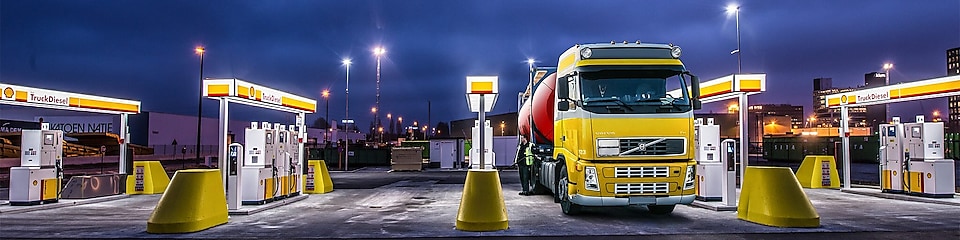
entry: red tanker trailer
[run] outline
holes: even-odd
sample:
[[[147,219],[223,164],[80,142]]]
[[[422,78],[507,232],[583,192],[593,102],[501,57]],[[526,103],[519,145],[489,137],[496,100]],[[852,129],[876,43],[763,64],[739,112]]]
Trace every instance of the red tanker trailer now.
[[[554,119],[554,99],[556,79],[555,69],[537,69],[540,71],[545,71],[546,76],[541,79],[536,79],[536,84],[532,100],[528,100],[523,103],[518,115],[519,127],[520,135],[529,137],[531,128],[530,124],[531,114],[533,117],[533,134],[535,137],[534,143],[539,144],[551,143],[553,141]],[[531,102],[534,106],[531,112]]]

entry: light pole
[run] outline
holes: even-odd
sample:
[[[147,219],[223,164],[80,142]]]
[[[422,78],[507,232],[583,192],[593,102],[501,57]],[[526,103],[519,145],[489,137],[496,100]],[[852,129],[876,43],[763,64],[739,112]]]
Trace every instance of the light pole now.
[[[885,86],[889,86],[890,84],[890,77],[889,73],[891,69],[895,66],[891,63],[884,63],[882,67],[885,72]],[[889,110],[889,106],[886,104],[884,104],[886,117],[889,118],[890,116]]]
[[[534,67],[535,59],[531,58],[527,59],[528,66],[529,90],[527,98],[527,102],[532,100],[533,95]],[[535,141],[533,133],[533,110],[534,106],[531,101],[529,115],[528,121],[528,125],[530,129],[529,133],[530,137],[526,140],[530,143],[534,143]],[[484,126],[484,123],[481,123],[481,126]],[[519,127],[519,122],[518,125]]]
[[[372,133],[376,131],[379,126],[377,119],[377,107],[372,107],[371,110],[371,112],[375,115],[374,126],[372,126],[371,133],[372,136],[376,141],[377,135],[373,134]]]
[[[385,49],[382,47],[376,47],[373,51],[377,58],[376,81],[376,104],[375,109],[380,109],[380,88],[381,56],[385,53]],[[380,127],[381,125],[379,119],[379,115],[374,111],[375,117],[375,127]]]
[[[202,105],[203,93],[202,95],[203,87],[203,68],[205,48],[201,46],[195,47],[195,54],[199,55],[200,65],[199,81],[200,87],[200,93],[198,96],[198,105],[197,124],[196,147],[196,159],[200,159],[201,142],[202,110]]]
[[[388,131],[388,135],[391,134],[393,134],[394,126],[393,122],[392,121],[392,115],[393,114],[389,113],[385,116],[387,116],[389,125]]]
[[[329,118],[329,97],[330,91],[326,89],[322,91],[322,97],[324,98],[326,111],[325,115],[325,121],[329,124],[331,120]],[[324,140],[325,144],[328,140],[329,131],[325,131]],[[330,129],[329,125],[326,129]]]
[[[737,55],[737,59],[738,73],[741,73],[741,50],[740,37],[739,18],[739,14],[740,6],[735,4],[731,4],[726,7],[727,14],[735,14],[736,21],[737,39],[737,47],[734,51],[730,52]]]
[[[349,99],[349,71],[351,63],[350,58],[342,60],[342,64],[346,67],[346,80],[345,97],[346,101],[345,108],[345,119],[344,128],[346,128],[345,135],[344,147],[345,165],[344,169],[348,169],[349,159]]]

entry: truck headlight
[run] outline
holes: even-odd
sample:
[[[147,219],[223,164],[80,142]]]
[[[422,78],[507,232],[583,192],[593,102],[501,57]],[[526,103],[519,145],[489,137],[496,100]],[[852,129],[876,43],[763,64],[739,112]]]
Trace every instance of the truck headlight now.
[[[679,58],[680,57],[682,52],[681,48],[677,46],[673,46],[671,49],[671,56],[675,58]]]
[[[685,179],[684,184],[683,190],[686,190],[693,189],[695,185],[695,170],[694,165],[688,165],[686,171]]]
[[[594,167],[587,167],[585,168],[585,172],[584,181],[585,185],[584,185],[586,190],[595,191],[599,191],[599,183],[596,168]]]
[[[619,154],[619,139],[598,139],[597,144],[597,152],[598,156],[615,156]]]

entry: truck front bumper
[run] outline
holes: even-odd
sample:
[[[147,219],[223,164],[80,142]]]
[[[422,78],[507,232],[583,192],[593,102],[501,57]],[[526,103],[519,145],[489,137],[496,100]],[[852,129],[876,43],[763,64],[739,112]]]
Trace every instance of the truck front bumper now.
[[[571,202],[584,206],[617,206],[640,205],[664,205],[691,204],[694,200],[696,195],[665,196],[661,197],[653,196],[642,196],[620,197],[603,197],[585,196],[578,194],[570,195]]]

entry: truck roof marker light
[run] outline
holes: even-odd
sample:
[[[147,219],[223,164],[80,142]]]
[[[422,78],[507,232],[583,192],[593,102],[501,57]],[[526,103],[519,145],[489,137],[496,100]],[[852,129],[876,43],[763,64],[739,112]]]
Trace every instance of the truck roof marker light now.
[[[586,48],[586,47],[582,49],[580,53],[581,57],[584,59],[590,58],[592,55],[592,50],[590,48]]]
[[[641,44],[641,41],[640,40],[636,40],[636,44]]]
[[[624,46],[625,45],[628,43],[625,39],[623,42]]]
[[[613,44],[611,45],[615,44],[615,41],[611,40],[610,44]]]

